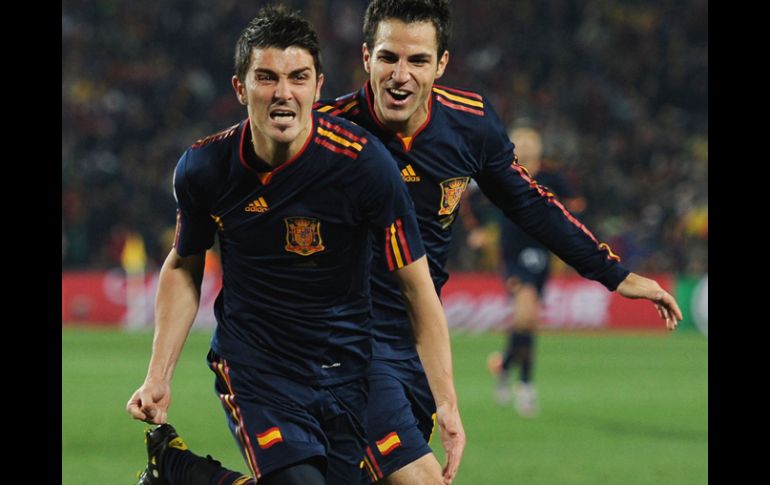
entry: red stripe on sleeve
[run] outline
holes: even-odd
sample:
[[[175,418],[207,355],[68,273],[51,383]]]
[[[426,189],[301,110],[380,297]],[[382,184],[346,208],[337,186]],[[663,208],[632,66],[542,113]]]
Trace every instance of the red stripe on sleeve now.
[[[577,227],[594,241],[598,245],[600,249],[606,249],[608,253],[608,259],[614,259],[620,262],[620,257],[614,254],[606,243],[599,244],[597,239],[587,227],[573,216],[559,200],[554,197],[552,193],[548,193],[543,189],[541,185],[537,184],[535,180],[528,176],[528,173],[525,168],[520,165],[514,163],[510,166],[519,173],[520,176],[539,192],[540,195],[546,198],[548,202],[554,204],[561,210],[564,215],[573,225]],[[601,246],[606,246],[606,248],[602,248]]]
[[[385,229],[385,242],[384,251],[386,255],[389,270],[394,272],[395,268],[390,241],[391,237],[390,227]]]
[[[176,224],[176,228],[173,247],[176,248],[178,247],[181,230],[181,209],[177,210]]]
[[[435,87],[451,92],[456,93],[468,97],[477,99],[483,101],[482,96],[478,94],[462,90],[441,85],[435,85]]]
[[[453,109],[467,112],[479,116],[484,116],[484,112],[465,106],[453,103],[447,100],[441,96],[437,94],[436,98],[440,103]]]
[[[319,122],[321,125],[330,129],[336,133],[343,135],[353,141],[361,143],[362,145],[367,143],[366,138],[361,137],[354,135],[354,134],[338,125],[335,125],[319,117]]]
[[[315,142],[336,153],[339,153],[349,157],[350,158],[354,159],[354,160],[358,158],[358,154],[346,149],[341,148],[334,145],[320,138],[316,137]]]

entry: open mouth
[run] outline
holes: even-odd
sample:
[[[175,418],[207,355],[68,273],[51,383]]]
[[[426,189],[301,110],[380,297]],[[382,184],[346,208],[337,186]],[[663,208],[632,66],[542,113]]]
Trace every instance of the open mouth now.
[[[397,89],[390,88],[386,90],[394,100],[401,102],[406,100],[412,93],[405,91]]]
[[[287,123],[293,121],[297,115],[294,112],[286,110],[275,110],[270,112],[270,118],[275,121],[283,123]]]

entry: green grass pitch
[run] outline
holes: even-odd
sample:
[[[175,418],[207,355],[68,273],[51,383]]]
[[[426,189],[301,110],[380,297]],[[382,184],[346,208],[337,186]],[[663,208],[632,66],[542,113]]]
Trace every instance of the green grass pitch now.
[[[452,334],[452,342],[457,386],[468,443],[456,484],[704,484],[708,482],[708,340],[692,330],[667,334],[590,333],[545,333],[537,341],[535,376],[542,411],[535,420],[520,419],[511,407],[500,407],[492,400],[492,381],[485,364],[488,353],[501,347],[503,335]],[[67,485],[131,484],[136,482],[136,472],[144,467],[143,423],[132,421],[124,411],[126,401],[143,380],[151,348],[152,334],[66,327],[62,331],[62,484]],[[210,336],[206,331],[191,333],[175,374],[169,418],[194,452],[213,455],[231,469],[247,469],[226,426],[224,414],[213,391],[213,375],[204,364]],[[438,436],[434,436],[432,446],[440,450]]]

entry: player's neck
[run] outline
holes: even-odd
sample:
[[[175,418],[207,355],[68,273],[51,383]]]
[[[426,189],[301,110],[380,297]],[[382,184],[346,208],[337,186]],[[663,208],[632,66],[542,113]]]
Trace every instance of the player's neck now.
[[[379,107],[375,102],[375,113],[382,124],[395,133],[403,137],[412,137],[420,128],[424,124],[428,117],[429,111],[429,99],[426,99],[425,103],[418,108],[408,119],[402,122],[396,121],[384,121],[384,117],[379,111]]]
[[[251,133],[251,138],[252,147],[257,156],[271,167],[274,168],[291,159],[297,155],[305,144],[310,133],[310,125],[304,128],[302,132],[292,141],[288,143],[280,143],[264,135],[252,126]]]

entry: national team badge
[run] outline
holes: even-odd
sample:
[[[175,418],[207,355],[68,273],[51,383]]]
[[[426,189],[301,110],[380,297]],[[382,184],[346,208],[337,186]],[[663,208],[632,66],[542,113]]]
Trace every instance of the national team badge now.
[[[300,217],[290,217],[284,219],[287,231],[286,236],[286,244],[285,249],[290,252],[293,252],[302,256],[307,256],[325,250],[320,231],[320,221],[314,218]]]
[[[440,185],[442,189],[442,196],[439,215],[445,215],[452,214],[455,210],[459,203],[462,195],[466,188],[470,179],[469,177],[455,177],[441,182]]]

